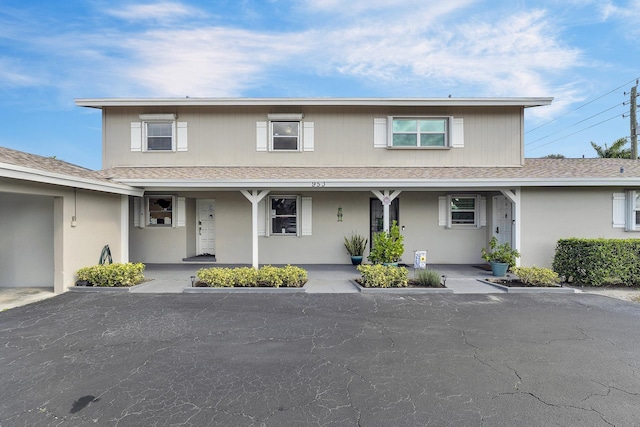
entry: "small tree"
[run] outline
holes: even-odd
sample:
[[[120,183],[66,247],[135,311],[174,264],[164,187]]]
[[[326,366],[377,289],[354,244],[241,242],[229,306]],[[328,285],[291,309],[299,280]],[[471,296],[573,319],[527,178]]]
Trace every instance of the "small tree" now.
[[[375,234],[373,238],[373,243],[368,257],[369,261],[375,264],[384,263],[393,263],[397,262],[404,252],[404,246],[403,242],[404,236],[401,235],[397,222],[394,220],[388,232],[384,231]]]

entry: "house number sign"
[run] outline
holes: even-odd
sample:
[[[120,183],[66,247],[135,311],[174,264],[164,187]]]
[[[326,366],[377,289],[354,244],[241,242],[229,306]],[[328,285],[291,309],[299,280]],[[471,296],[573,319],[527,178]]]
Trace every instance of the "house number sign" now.
[[[312,182],[311,185],[313,187],[320,188],[325,187],[326,183],[324,182]]]

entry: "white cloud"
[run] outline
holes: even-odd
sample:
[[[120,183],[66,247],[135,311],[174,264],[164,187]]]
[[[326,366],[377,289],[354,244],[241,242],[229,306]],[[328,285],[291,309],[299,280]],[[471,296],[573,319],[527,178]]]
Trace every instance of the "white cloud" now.
[[[18,61],[13,61],[6,58],[0,58],[0,88],[5,87],[9,88],[16,87],[22,87],[37,86],[44,83],[41,77],[36,75],[34,71],[30,70]]]
[[[166,1],[162,1],[157,3],[137,4],[129,5],[123,8],[115,9],[107,9],[105,12],[109,15],[128,21],[145,21],[149,20],[162,21],[172,21],[183,18],[187,16],[194,16],[200,13],[195,8],[189,7],[182,3]]]

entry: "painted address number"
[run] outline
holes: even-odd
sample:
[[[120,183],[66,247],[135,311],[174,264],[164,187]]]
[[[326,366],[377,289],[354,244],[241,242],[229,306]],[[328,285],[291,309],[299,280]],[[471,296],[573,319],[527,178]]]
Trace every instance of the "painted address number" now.
[[[312,187],[325,187],[326,183],[324,182],[313,182],[311,183]]]

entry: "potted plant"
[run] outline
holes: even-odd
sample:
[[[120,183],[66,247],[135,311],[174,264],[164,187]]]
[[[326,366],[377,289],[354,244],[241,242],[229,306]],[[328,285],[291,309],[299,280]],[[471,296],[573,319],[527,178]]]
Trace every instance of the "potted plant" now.
[[[351,257],[351,261],[353,265],[360,265],[362,261],[363,256],[368,240],[362,236],[358,234],[352,234],[351,238],[344,237],[344,244],[347,251]]]
[[[489,250],[482,248],[481,255],[484,260],[490,263],[493,275],[500,277],[505,275],[508,269],[515,266],[516,258],[520,257],[520,253],[515,249],[511,248],[510,243],[499,244],[495,236],[491,238],[489,245]]]
[[[397,263],[404,252],[404,246],[403,242],[404,236],[401,236],[397,222],[394,220],[388,233],[384,231],[374,234],[373,242],[368,259],[375,264],[397,265]]]

